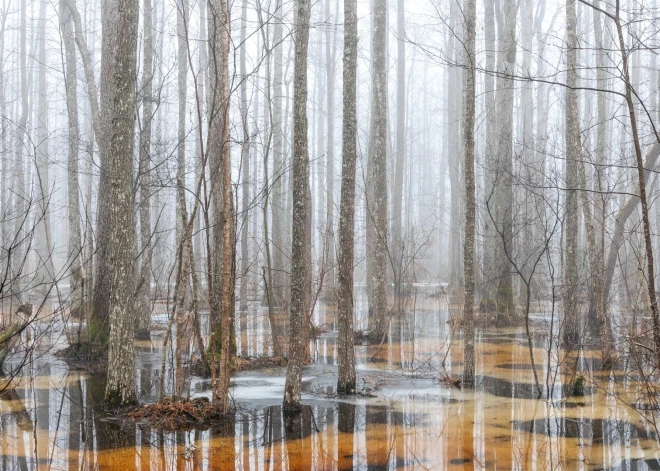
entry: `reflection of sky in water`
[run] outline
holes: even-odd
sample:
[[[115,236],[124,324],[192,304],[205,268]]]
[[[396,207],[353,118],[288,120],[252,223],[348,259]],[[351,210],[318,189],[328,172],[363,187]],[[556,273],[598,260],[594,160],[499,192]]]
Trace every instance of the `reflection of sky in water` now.
[[[102,375],[85,373],[50,355],[38,359],[18,386],[4,394],[0,402],[0,469],[14,470],[51,469],[135,469],[148,470],[191,469],[273,470],[286,469],[346,470],[351,469],[552,469],[659,469],[660,454],[654,427],[628,406],[615,399],[614,392],[628,403],[647,404],[651,402],[630,376],[618,371],[614,382],[596,370],[597,388],[589,381],[586,397],[562,399],[571,375],[555,352],[550,359],[552,387],[543,390],[547,399],[535,399],[528,349],[522,329],[478,329],[477,367],[480,374],[479,387],[474,391],[461,390],[436,380],[446,375],[459,377],[462,366],[462,342],[457,335],[448,354],[446,348],[451,332],[447,307],[443,302],[419,297],[414,314],[394,319],[389,338],[380,349],[357,345],[359,388],[364,396],[338,400],[333,393],[336,380],[335,307],[321,305],[314,313],[314,323],[326,330],[311,346],[316,364],[306,367],[303,380],[304,402],[310,407],[293,419],[279,409],[284,385],[283,367],[237,373],[232,381],[232,396],[238,407],[234,422],[204,431],[162,433],[143,425],[122,425],[94,407],[103,396]],[[238,351],[247,356],[265,355],[272,350],[267,314],[262,308],[254,306],[248,313],[237,313]],[[137,342],[138,382],[143,402],[157,398],[161,338],[156,335],[153,342]],[[548,367],[545,337],[536,335],[535,353],[539,377],[546,378]],[[192,377],[190,391],[193,396],[209,395],[210,380]],[[597,365],[598,352],[587,350],[580,364],[587,374]],[[539,313],[534,329],[543,332],[547,319]],[[362,310],[358,309],[357,324],[364,321]]]

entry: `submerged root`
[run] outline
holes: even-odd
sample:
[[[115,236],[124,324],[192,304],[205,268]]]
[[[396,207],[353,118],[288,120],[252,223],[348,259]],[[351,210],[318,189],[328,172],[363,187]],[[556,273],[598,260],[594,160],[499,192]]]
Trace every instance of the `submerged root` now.
[[[262,356],[260,357],[237,357],[233,368],[234,372],[256,370],[277,367],[283,367],[287,365],[287,359],[280,357],[270,357]]]
[[[183,400],[179,401],[167,399],[160,403],[144,405],[128,413],[128,417],[133,420],[147,423],[156,429],[161,430],[188,430],[198,428],[206,428],[225,419],[226,416],[206,398],[198,398],[190,400]]]

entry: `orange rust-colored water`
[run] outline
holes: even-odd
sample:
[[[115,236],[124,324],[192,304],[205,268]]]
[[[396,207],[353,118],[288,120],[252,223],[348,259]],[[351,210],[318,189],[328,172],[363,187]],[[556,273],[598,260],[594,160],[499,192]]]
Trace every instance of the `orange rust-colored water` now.
[[[379,470],[508,469],[531,470],[660,469],[660,449],[653,423],[654,411],[639,409],[650,402],[646,388],[623,370],[607,375],[593,368],[599,358],[597,349],[587,349],[579,362],[560,351],[547,352],[547,319],[534,323],[536,365],[543,387],[543,398],[536,397],[527,343],[522,328],[477,328],[477,388],[459,389],[438,379],[461,377],[463,344],[458,331],[452,331],[447,305],[438,300],[420,300],[413,312],[393,320],[390,338],[380,346],[357,346],[359,388],[364,395],[354,398],[337,398],[332,388],[336,373],[334,307],[321,306],[313,321],[327,330],[311,346],[316,362],[304,371],[304,410],[297,415],[284,414],[280,407],[284,370],[280,368],[240,373],[234,379],[232,394],[237,408],[233,422],[202,431],[159,432],[146,425],[121,423],[104,413],[98,405],[103,393],[102,378],[71,367],[47,353],[25,368],[23,377],[0,398],[0,469],[12,469],[226,470]],[[246,355],[267,354],[271,348],[266,313],[258,308],[238,316],[238,349]],[[137,380],[143,402],[156,399],[161,342],[157,339],[152,342],[138,342]],[[576,364],[586,379],[586,396],[569,397]],[[191,395],[208,394],[208,381],[193,377]],[[545,385],[548,372],[552,390]]]

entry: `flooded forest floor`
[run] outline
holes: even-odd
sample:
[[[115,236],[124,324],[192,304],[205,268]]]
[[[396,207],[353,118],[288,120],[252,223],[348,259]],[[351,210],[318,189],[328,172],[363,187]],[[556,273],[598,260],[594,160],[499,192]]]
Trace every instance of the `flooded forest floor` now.
[[[320,333],[310,346],[313,362],[303,370],[303,412],[291,427],[281,409],[286,367],[266,363],[261,369],[237,372],[232,379],[233,420],[202,430],[170,432],[157,430],[144,423],[124,421],[102,410],[104,374],[66,363],[54,353],[67,345],[63,331],[53,330],[44,349],[22,368],[20,377],[0,397],[0,470],[68,469],[138,469],[142,470],[209,469],[261,471],[286,470],[573,469],[660,470],[657,399],[631,366],[610,372],[599,370],[600,350],[587,344],[578,356],[548,347],[551,318],[540,312],[532,316],[533,349],[543,394],[537,395],[524,328],[518,327],[497,328],[486,323],[477,329],[476,364],[478,379],[475,389],[460,389],[452,383],[461,376],[463,347],[460,329],[452,326],[450,309],[445,300],[430,297],[417,302],[413,310],[392,319],[389,338],[382,346],[356,344],[359,397],[339,397],[336,393],[336,337],[335,306],[322,304],[316,309],[313,320]],[[151,341],[136,341],[138,388],[141,404],[154,403],[158,399],[163,334],[161,317],[155,315]],[[237,349],[243,358],[267,357],[271,351],[267,312],[256,303],[246,312],[237,312]],[[210,397],[210,379],[190,376],[190,398]],[[573,395],[575,380],[584,375],[584,396]],[[358,312],[357,328],[365,323]]]

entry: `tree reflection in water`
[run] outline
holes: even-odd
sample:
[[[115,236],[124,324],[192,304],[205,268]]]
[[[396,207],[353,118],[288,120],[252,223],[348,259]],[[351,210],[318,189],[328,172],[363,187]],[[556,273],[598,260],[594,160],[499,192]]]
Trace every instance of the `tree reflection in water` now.
[[[564,397],[570,385],[570,372],[550,361],[557,378],[549,398],[535,398],[527,348],[519,329],[478,329],[477,362],[478,382],[475,390],[462,390],[437,381],[449,336],[447,304],[428,302],[420,307],[413,319],[394,320],[390,337],[377,354],[378,362],[369,361],[377,347],[357,346],[359,388],[375,397],[336,398],[335,332],[320,335],[313,347],[316,364],[306,368],[304,375],[304,407],[299,411],[282,411],[283,368],[237,373],[232,392],[237,409],[231,419],[208,430],[162,432],[143,424],[123,423],[100,408],[103,392],[102,376],[72,368],[49,354],[34,364],[33,373],[0,396],[0,467],[4,470],[69,469],[169,470],[180,469],[271,471],[280,470],[510,469],[658,469],[660,454],[655,427],[617,397],[630,404],[651,404],[637,383],[622,370],[609,377],[593,367],[597,352],[585,351],[583,361],[595,382],[589,380],[585,397]],[[141,401],[154,401],[157,396],[159,344],[137,344]],[[269,352],[268,323],[258,321],[263,312],[255,310],[241,329],[242,345],[249,351]],[[446,359],[447,373],[459,377],[462,363],[460,338],[453,342]],[[197,396],[206,394],[209,382],[195,377],[190,391]],[[333,326],[332,309],[321,309],[318,323]],[[547,368],[542,338],[536,348],[543,368]],[[646,409],[643,414],[652,419],[656,411]]]

